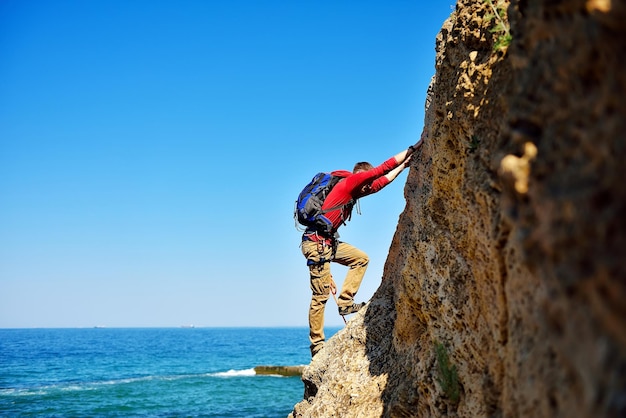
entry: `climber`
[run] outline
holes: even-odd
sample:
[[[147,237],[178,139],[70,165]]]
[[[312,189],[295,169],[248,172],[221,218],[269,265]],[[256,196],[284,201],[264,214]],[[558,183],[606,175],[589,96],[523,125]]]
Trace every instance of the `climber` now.
[[[390,158],[377,167],[373,167],[370,163],[360,162],[355,165],[352,172],[341,170],[332,172],[331,175],[343,177],[329,192],[322,205],[322,212],[331,226],[329,233],[316,226],[308,226],[302,237],[301,249],[309,267],[312,295],[309,312],[310,349],[312,357],[320,351],[325,342],[324,327],[324,312],[331,290],[335,295],[336,287],[331,275],[330,261],[349,267],[338,298],[338,309],[341,316],[358,312],[367,303],[355,303],[354,298],[359,288],[369,261],[367,254],[355,247],[338,239],[337,229],[350,219],[352,209],[357,199],[378,192],[396,178],[410,163],[412,154],[422,145],[422,138],[416,144]]]

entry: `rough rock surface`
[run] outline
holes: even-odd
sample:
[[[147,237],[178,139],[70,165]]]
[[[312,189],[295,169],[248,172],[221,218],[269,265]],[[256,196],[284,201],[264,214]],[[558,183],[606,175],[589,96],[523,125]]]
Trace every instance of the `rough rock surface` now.
[[[436,39],[436,73],[425,123],[429,136],[413,163],[404,189],[407,203],[392,242],[382,281],[369,306],[358,314],[326,346],[304,370],[305,399],[296,405],[292,415],[298,417],[626,417],[626,120],[626,3],[622,0],[534,0],[502,2],[512,37],[510,46],[498,49],[495,45],[505,30],[491,31],[497,23],[492,6],[498,1],[460,0]]]

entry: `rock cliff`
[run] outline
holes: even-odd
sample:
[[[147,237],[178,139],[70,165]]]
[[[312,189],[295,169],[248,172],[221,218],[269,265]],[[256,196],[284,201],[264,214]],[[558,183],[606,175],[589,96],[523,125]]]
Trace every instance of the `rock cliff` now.
[[[436,39],[436,69],[424,125],[428,138],[412,163],[405,188],[406,205],[393,239],[381,284],[367,308],[355,315],[304,370],[305,398],[293,408],[295,417],[626,417],[626,110],[626,3],[622,0],[460,0]]]

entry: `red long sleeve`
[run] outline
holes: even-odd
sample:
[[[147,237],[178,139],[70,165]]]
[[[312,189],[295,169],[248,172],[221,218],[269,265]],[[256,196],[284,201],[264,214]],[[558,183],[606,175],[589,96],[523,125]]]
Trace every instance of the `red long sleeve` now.
[[[393,156],[380,165],[369,170],[349,175],[339,182],[328,195],[322,207],[325,210],[335,207],[345,205],[353,200],[379,191],[391,182],[383,175],[394,169],[398,164]],[[349,215],[349,209],[345,208],[331,211],[324,215],[332,222],[334,228],[337,229],[345,218]],[[370,189],[363,193],[362,187],[370,183]]]

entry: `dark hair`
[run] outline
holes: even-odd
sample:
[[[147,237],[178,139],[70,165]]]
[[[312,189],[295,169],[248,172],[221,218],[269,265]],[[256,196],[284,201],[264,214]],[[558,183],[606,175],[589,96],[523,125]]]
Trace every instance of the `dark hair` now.
[[[355,173],[358,171],[366,171],[371,169],[374,168],[369,162],[360,162],[356,163],[353,169],[353,173]]]

